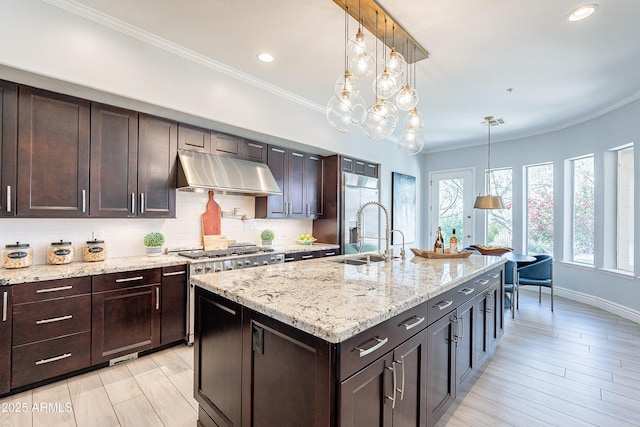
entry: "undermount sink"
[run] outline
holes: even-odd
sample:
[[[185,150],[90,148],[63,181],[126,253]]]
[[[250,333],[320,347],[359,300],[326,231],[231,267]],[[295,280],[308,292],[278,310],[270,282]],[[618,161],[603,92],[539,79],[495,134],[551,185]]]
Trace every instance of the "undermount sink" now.
[[[343,259],[331,260],[332,262],[345,264],[356,265],[366,265],[368,261],[371,263],[385,261],[384,256],[375,254],[377,255],[361,255],[353,257],[347,257]]]

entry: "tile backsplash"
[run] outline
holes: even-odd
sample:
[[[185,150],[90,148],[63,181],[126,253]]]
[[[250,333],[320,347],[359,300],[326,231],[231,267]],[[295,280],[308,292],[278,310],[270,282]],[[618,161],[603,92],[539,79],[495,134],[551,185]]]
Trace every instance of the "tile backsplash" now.
[[[152,231],[161,231],[165,237],[165,247],[193,247],[201,244],[201,224],[200,215],[204,212],[208,198],[207,193],[194,193],[178,191],[176,199],[176,219],[139,219],[135,218],[123,219],[40,219],[4,218],[0,219],[0,244],[3,249],[6,244],[18,242],[29,243],[34,251],[34,264],[45,264],[47,248],[51,242],[63,240],[72,242],[76,250],[76,261],[81,260],[81,248],[86,241],[95,238],[104,240],[108,247],[108,258],[142,255],[146,252],[142,242],[145,234]],[[255,198],[246,196],[215,195],[215,199],[224,213],[232,216],[235,212],[239,218],[246,214],[247,219],[242,219],[222,216],[221,231],[228,239],[233,239],[239,242],[253,242],[260,244],[260,232],[267,227],[275,232],[274,244],[292,244],[300,233],[312,233],[312,220],[264,219],[254,219]]]

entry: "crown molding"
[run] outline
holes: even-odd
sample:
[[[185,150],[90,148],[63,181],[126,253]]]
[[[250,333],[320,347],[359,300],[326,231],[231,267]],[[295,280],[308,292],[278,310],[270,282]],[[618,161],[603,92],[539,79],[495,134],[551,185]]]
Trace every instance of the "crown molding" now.
[[[179,45],[149,32],[72,0],[42,0],[51,5],[108,28],[180,57],[228,76],[257,88],[321,113],[326,113],[327,108],[294,93],[283,89],[220,62]]]

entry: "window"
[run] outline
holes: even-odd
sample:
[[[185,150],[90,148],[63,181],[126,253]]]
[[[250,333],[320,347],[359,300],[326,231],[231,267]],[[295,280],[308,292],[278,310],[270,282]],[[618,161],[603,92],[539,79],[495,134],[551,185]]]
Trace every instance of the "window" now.
[[[593,265],[594,261],[594,159],[593,154],[589,156],[571,160],[572,184],[572,255],[571,260],[575,262]]]
[[[528,254],[553,254],[554,220],[553,164],[549,163],[546,164],[525,166],[526,178],[526,245]]]
[[[634,151],[633,146],[621,149],[616,152],[617,161],[616,170],[616,254],[616,267],[619,269],[633,272],[634,268]]]
[[[489,210],[487,217],[487,245],[512,247],[512,168],[506,168],[504,169],[492,169],[490,179],[493,186],[489,185],[488,188],[493,188],[497,195],[501,195],[505,209],[497,210]]]

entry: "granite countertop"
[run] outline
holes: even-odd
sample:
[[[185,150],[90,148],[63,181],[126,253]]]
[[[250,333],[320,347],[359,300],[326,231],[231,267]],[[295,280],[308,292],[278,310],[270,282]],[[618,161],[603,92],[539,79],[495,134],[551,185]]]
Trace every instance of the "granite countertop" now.
[[[187,264],[188,259],[177,255],[170,255],[164,254],[159,256],[136,256],[117,258],[111,258],[104,261],[94,262],[73,262],[68,264],[58,265],[34,265],[25,268],[11,269],[0,268],[0,284],[12,284],[78,277],[153,268]]]
[[[153,268],[187,264],[192,263],[190,259],[174,254],[163,254],[159,256],[151,257],[146,255],[114,258],[110,258],[101,262],[86,262],[78,261],[67,264],[57,265],[39,264],[24,268],[12,269],[0,268],[0,286],[30,282],[78,277]],[[273,245],[274,251],[288,253],[304,251],[339,249],[339,245],[333,244],[315,243],[309,246],[296,244],[286,245]]]
[[[351,337],[485,272],[504,263],[504,259],[500,257],[473,255],[463,259],[428,259],[415,257],[404,260],[399,259],[357,266],[334,262],[345,257],[323,258],[304,261],[304,270],[295,262],[220,273],[200,275],[191,278],[192,283],[235,302],[332,343],[342,342]]]

